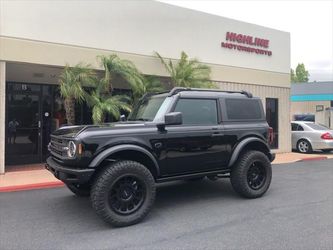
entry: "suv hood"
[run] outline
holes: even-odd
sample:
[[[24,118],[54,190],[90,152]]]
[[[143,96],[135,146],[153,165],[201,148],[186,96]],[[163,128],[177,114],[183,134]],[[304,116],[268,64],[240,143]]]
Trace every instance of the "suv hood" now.
[[[70,137],[74,138],[75,137],[84,131],[90,130],[95,131],[101,130],[116,129],[126,129],[138,127],[143,127],[147,125],[147,122],[139,121],[127,121],[125,122],[120,122],[108,123],[97,125],[87,125],[69,126],[65,126],[60,128],[52,133],[52,135],[59,136]],[[149,125],[153,122],[148,122]]]

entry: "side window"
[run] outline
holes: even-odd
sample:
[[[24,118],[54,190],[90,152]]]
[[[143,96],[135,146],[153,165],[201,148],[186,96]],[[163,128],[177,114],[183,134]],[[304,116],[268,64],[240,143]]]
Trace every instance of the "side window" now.
[[[304,128],[300,125],[298,125],[297,130],[298,131],[304,131]]]
[[[176,105],[175,112],[181,112],[183,119],[183,125],[213,125],[217,124],[217,104],[216,100],[208,99],[179,99]]]
[[[233,120],[258,120],[263,119],[263,115],[260,100],[254,99],[239,98],[237,99],[226,99],[226,110],[228,119]]]
[[[291,130],[293,131],[297,131],[297,127],[298,125],[294,123],[292,123],[291,126]]]

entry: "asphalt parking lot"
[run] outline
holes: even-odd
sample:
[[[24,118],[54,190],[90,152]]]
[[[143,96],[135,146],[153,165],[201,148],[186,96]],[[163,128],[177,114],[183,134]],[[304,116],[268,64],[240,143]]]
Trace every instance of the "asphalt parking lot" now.
[[[271,187],[267,194],[259,199],[249,200],[238,197],[227,179],[214,182],[207,180],[199,182],[176,182],[159,185],[155,206],[151,213],[142,223],[126,228],[111,228],[100,220],[94,213],[90,205],[89,199],[75,197],[65,188],[60,188],[4,193],[0,193],[0,249],[160,249],[333,249],[333,160],[324,160],[273,165],[273,179]]]

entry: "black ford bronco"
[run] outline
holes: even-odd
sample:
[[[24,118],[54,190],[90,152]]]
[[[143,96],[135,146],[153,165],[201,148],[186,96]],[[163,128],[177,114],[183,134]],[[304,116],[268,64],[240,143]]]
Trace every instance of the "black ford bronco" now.
[[[199,180],[206,177],[211,180],[219,178],[230,178],[232,186],[237,193],[246,198],[256,198],[262,196],[270,186],[272,175],[271,162],[275,158],[268,147],[272,132],[266,121],[261,100],[244,91],[240,92],[198,89],[174,88],[170,92],[143,96],[126,121],[100,125],[71,126],[60,128],[52,134],[49,149],[51,156],[47,159],[46,168],[67,185],[72,192],[79,196],[90,196],[93,208],[103,220],[114,226],[127,226],[141,221],[151,209],[155,199],[157,183],[178,180]]]

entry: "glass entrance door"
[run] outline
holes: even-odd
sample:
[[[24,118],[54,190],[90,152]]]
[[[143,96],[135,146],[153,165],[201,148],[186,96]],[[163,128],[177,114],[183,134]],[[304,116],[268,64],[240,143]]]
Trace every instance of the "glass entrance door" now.
[[[14,165],[34,163],[40,161],[41,150],[40,137],[41,122],[40,117],[40,86],[37,85],[32,88],[23,84],[23,89],[20,89],[11,91],[7,92],[7,106],[6,133],[7,137],[6,152],[6,165]]]

